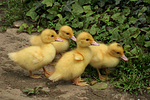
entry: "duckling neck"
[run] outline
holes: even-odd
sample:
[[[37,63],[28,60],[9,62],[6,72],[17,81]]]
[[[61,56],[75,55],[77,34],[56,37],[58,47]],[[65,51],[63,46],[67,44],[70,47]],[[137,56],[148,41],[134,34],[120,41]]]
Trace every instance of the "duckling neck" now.
[[[91,49],[89,47],[85,47],[77,46],[77,47],[76,51],[80,53],[81,54],[86,58],[86,55],[88,57],[92,56],[91,53]]]

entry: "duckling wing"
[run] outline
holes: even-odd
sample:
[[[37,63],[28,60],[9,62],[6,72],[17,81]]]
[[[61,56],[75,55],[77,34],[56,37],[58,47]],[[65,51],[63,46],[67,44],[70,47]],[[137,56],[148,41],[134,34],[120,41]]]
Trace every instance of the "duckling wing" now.
[[[30,54],[33,56],[33,61],[32,59],[33,63],[36,63],[34,64],[41,62],[43,59],[44,58],[41,52],[37,51],[35,51],[35,52]]]
[[[74,55],[74,59],[79,61],[80,59],[80,61],[84,60],[84,59],[83,55],[79,53],[74,53],[76,54],[72,54]]]

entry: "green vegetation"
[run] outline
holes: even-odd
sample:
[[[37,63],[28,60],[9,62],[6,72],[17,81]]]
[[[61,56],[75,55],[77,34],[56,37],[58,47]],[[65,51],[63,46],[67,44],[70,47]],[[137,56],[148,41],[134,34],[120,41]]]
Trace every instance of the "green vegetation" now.
[[[149,55],[150,47],[150,1],[148,0],[41,0],[43,1],[35,0],[25,0],[22,6],[22,9],[18,9],[21,14],[16,14],[20,16],[24,15],[26,17],[18,17],[22,18],[29,20],[34,23],[28,26],[26,22],[20,27],[19,31],[26,31],[30,33],[37,31],[40,32],[44,28],[51,28],[57,30],[63,25],[67,25],[71,26],[76,34],[75,35],[82,31],[86,31],[91,33],[96,41],[107,43],[113,42],[114,41],[118,42],[124,46],[125,51],[125,55],[129,58],[128,62],[121,61],[119,65],[117,66],[117,70],[111,75],[115,76],[112,78],[114,86],[118,88],[123,91],[127,91],[130,93],[142,94],[142,93],[147,91],[147,89],[150,85],[149,79],[150,77],[150,53]],[[88,77],[96,79],[97,76],[91,72],[96,72],[94,68],[89,67],[85,73],[88,74]],[[5,20],[8,19],[5,23],[9,23],[12,16],[6,17]],[[72,41],[71,48],[72,48],[76,45]],[[15,12],[13,13],[18,13],[14,6]],[[11,1],[20,1],[18,0],[8,0]],[[13,18],[18,18],[17,16]]]

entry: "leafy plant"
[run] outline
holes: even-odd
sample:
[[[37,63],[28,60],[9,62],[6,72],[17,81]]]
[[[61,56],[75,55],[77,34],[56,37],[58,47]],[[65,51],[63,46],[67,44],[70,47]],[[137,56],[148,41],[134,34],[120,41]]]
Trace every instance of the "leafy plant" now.
[[[40,92],[42,88],[43,87],[35,87],[34,89],[28,88],[22,91],[25,93],[27,93],[28,97],[30,95],[36,95],[40,94]]]

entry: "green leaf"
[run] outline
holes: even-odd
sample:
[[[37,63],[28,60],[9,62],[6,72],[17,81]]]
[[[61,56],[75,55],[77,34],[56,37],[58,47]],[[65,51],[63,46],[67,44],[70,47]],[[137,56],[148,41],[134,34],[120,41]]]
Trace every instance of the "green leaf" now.
[[[136,54],[137,54],[137,48],[136,47],[134,48],[129,52],[132,53],[133,55]]]
[[[97,31],[98,28],[95,28],[98,26],[96,24],[92,25],[92,26],[90,30],[90,33],[93,35],[95,35]]]
[[[55,30],[59,30],[59,29],[62,25],[59,23],[57,23],[55,29]]]
[[[78,2],[81,6],[87,4],[91,2],[91,0],[78,0]]]
[[[120,14],[122,13],[116,13],[114,14],[110,17],[114,20],[117,20],[119,23],[123,23],[125,21],[126,17],[123,15]]]
[[[89,86],[94,89],[106,89],[108,85],[108,84],[104,82],[101,82],[96,84],[92,86]]]
[[[22,25],[21,25],[18,30],[19,32],[23,32],[24,28]]]
[[[37,13],[36,13],[34,8],[31,8],[26,14],[26,16],[30,16],[33,20],[37,17]]]
[[[126,6],[125,7],[123,11],[123,13],[126,17],[127,16],[130,14],[130,8]]]
[[[135,24],[137,20],[137,18],[135,18],[132,16],[133,17],[129,17],[129,24]]]
[[[138,29],[137,29],[134,35],[133,35],[130,37],[137,38],[137,36],[142,32]]]
[[[106,12],[101,19],[99,19],[106,23],[108,23],[110,19],[110,14],[109,16]]]
[[[148,8],[144,6],[141,10],[142,13],[144,13],[147,9]]]
[[[41,27],[39,28],[38,28],[37,32],[40,32],[44,29]]]
[[[79,14],[83,13],[84,10],[83,9],[77,2],[76,3],[72,5],[74,15],[75,14],[76,15],[81,15]]]
[[[53,5],[54,1],[55,0],[43,0],[42,2],[44,5],[45,3],[47,7],[51,7]]]
[[[146,41],[144,46],[146,47],[150,47],[150,41]]]
[[[28,26],[27,32],[30,34],[31,34],[32,30],[32,29],[34,26],[32,23],[29,28]]]
[[[91,9],[91,6],[89,5],[85,6],[83,6],[84,12],[86,13],[86,17],[92,15],[94,13]]]
[[[143,2],[149,3],[150,5],[150,0],[144,0]]]

